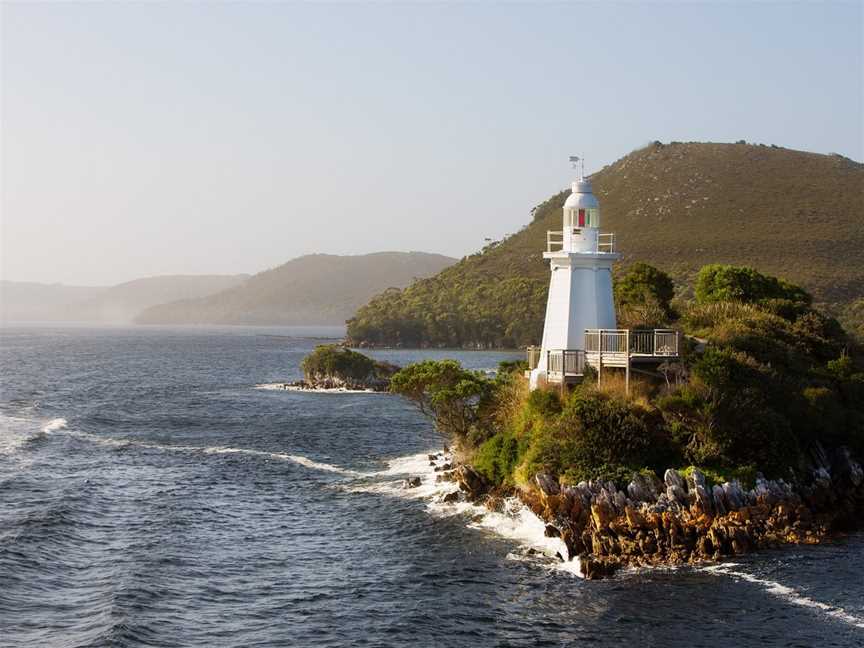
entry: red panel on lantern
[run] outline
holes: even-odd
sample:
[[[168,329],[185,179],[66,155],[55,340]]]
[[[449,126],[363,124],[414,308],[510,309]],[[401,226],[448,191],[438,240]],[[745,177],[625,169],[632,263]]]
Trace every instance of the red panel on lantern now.
[[[578,226],[580,227],[584,227],[585,225],[585,210],[583,209],[579,209],[578,212]]]

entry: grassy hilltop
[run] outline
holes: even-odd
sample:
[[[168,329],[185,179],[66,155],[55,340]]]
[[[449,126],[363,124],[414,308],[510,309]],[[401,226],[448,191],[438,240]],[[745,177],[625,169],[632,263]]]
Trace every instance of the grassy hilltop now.
[[[648,262],[670,273],[682,291],[688,294],[697,270],[708,262],[747,265],[799,284],[812,293],[817,301],[836,305],[836,311],[864,296],[864,165],[836,155],[821,155],[762,145],[697,143],[654,144],[628,155],[592,176],[594,190],[601,202],[602,230],[615,232],[617,248],[623,253],[622,269],[636,261]],[[516,234],[402,290],[388,290],[363,306],[349,323],[348,334],[357,343],[451,346],[516,346],[540,342],[548,281],[548,265],[541,260],[548,230],[561,230],[561,209],[570,189],[557,193],[532,211],[532,222]]]

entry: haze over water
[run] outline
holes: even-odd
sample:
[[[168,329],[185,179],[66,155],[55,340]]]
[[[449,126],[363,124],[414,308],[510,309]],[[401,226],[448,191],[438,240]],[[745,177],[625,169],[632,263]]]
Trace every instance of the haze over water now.
[[[301,393],[262,389],[256,386],[299,377],[299,362],[326,331],[277,329],[3,328],[0,343],[0,641],[3,646],[457,646],[585,645],[756,646],[860,646],[864,641],[864,538],[857,534],[837,544],[760,553],[715,568],[631,571],[605,582],[584,582],[551,558],[528,551],[547,542],[529,517],[477,517],[478,510],[437,505],[426,455],[446,443],[410,404],[391,395]],[[510,353],[383,351],[375,354],[402,365],[424,356],[452,356],[472,368],[493,368]],[[424,485],[415,493],[399,487],[407,474],[423,475]]]

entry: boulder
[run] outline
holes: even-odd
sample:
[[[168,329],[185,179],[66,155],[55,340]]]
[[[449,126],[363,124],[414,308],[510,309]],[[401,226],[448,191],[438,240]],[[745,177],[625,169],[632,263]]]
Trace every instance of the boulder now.
[[[712,489],[712,494],[714,509],[717,515],[725,515],[728,510],[726,506],[723,488],[716,484]]]
[[[813,486],[817,489],[828,490],[831,485],[831,475],[828,469],[824,467],[820,467],[812,472]]]
[[[594,499],[591,505],[591,514],[595,527],[602,530],[608,527],[610,522],[615,518],[615,510],[607,494],[604,491]]]
[[[461,493],[458,491],[453,491],[444,495],[441,501],[444,503],[454,503],[460,501],[461,497]]]
[[[737,480],[730,482],[725,482],[722,486],[726,506],[728,510],[736,510],[742,508],[745,504],[745,498],[739,482]]]
[[[864,482],[864,470],[860,464],[852,459],[849,450],[845,447],[841,447],[834,451],[831,462],[831,471],[839,483],[847,482],[855,489]]]
[[[580,556],[580,571],[585,579],[590,580],[609,577],[615,573],[617,566],[615,562],[599,559],[592,556]]]
[[[537,473],[534,478],[535,483],[540,491],[542,493],[546,496],[555,495],[559,494],[560,490],[558,481],[552,476],[546,473]]]
[[[675,486],[683,491],[686,487],[685,481],[679,473],[674,469],[667,469],[664,474],[664,481],[667,487],[667,494],[668,492],[668,487]]]
[[[486,509],[492,512],[500,513],[504,512],[506,506],[504,498],[498,495],[490,494],[485,499],[483,503]]]
[[[695,492],[697,488],[701,487],[705,491],[707,492],[708,488],[706,479],[703,473],[696,468],[693,468],[687,478],[688,490],[691,492]]]
[[[674,484],[668,484],[666,490],[666,496],[670,502],[676,502],[679,504],[686,504],[687,500],[687,495],[683,487],[673,483]]]
[[[461,490],[465,492],[468,499],[474,501],[487,493],[489,489],[489,485],[483,476],[466,464],[462,464],[455,469],[455,476]]]
[[[694,487],[695,502],[694,503],[697,511],[702,514],[710,515],[714,513],[713,499],[713,495],[709,495],[707,489],[700,484],[696,484]]]
[[[410,477],[406,479],[402,483],[403,488],[407,489],[419,487],[421,484],[421,477]]]
[[[649,476],[641,473],[636,473],[627,487],[627,492],[630,498],[636,502],[655,502],[659,494],[657,482]]]
[[[611,498],[617,514],[621,514],[624,512],[625,508],[628,504],[628,500],[622,491],[614,490],[610,492],[612,493]]]

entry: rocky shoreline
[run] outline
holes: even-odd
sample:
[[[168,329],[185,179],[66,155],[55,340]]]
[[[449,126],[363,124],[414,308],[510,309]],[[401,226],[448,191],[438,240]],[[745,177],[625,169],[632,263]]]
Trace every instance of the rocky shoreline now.
[[[389,380],[346,380],[339,377],[329,376],[316,376],[308,380],[304,379],[280,383],[282,389],[287,390],[323,392],[321,391],[338,392],[387,392],[389,388]]]
[[[497,512],[503,509],[505,497],[515,495],[546,523],[546,536],[560,538],[570,554],[560,559],[579,557],[581,574],[588,579],[609,577],[622,567],[692,564],[720,560],[758,550],[792,544],[816,544],[860,527],[864,517],[864,470],[844,448],[828,452],[817,446],[807,478],[795,486],[783,480],[767,480],[759,475],[753,488],[745,490],[737,480],[711,486],[701,472],[693,468],[685,478],[676,469],[667,470],[662,481],[651,475],[637,474],[623,492],[610,482],[592,481],[569,486],[546,474],[537,474],[530,487],[508,491],[494,490],[469,464],[456,462],[448,454],[429,455],[430,462],[439,474],[437,481],[451,481],[459,488],[441,497],[443,502],[469,501]]]

